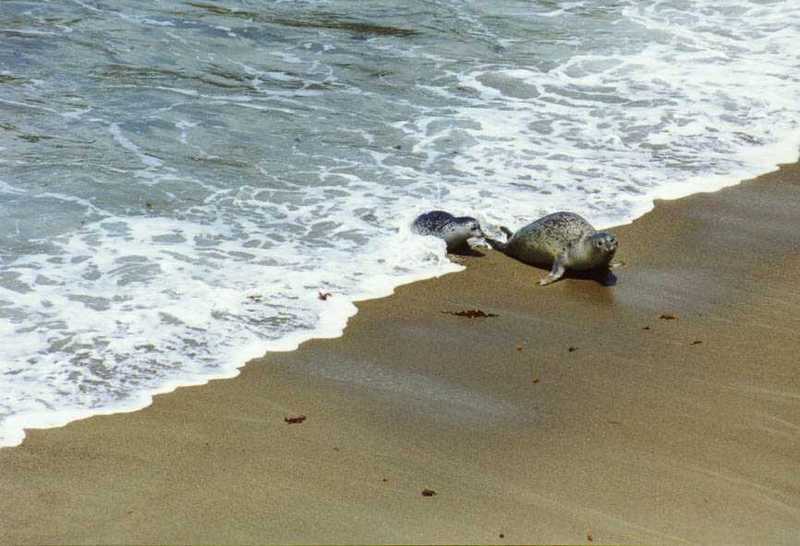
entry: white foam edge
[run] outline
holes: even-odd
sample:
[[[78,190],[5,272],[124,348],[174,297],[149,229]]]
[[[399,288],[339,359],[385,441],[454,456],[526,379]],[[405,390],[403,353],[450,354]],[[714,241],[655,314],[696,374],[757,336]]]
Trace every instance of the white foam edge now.
[[[739,155],[745,155],[752,160],[748,167],[730,174],[713,176],[705,175],[700,175],[687,178],[678,183],[663,186],[648,195],[649,200],[636,207],[620,222],[612,224],[601,224],[597,226],[600,230],[627,225],[655,209],[655,201],[662,200],[675,200],[697,194],[713,193],[725,188],[735,186],[743,182],[778,170],[780,165],[800,162],[800,130],[785,136],[778,142],[770,146],[753,147]]]
[[[196,374],[168,381],[156,389],[140,392],[136,396],[119,403],[100,408],[69,408],[52,411],[23,412],[7,418],[0,429],[6,439],[0,449],[22,445],[26,435],[26,430],[59,428],[74,422],[97,416],[101,416],[139,411],[152,405],[155,396],[170,393],[181,387],[201,386],[215,380],[230,379],[239,375],[241,369],[251,361],[275,352],[290,352],[298,349],[301,344],[312,339],[329,339],[341,337],[349,321],[358,311],[355,303],[391,296],[398,287],[423,280],[435,278],[463,270],[464,266],[452,263],[434,274],[412,274],[396,276],[384,275],[382,283],[376,282],[382,279],[370,280],[371,290],[365,290],[350,298],[344,298],[333,295],[325,302],[330,305],[328,313],[320,315],[320,325],[315,329],[291,334],[269,342],[252,344],[237,351],[231,359],[236,364],[217,373],[200,376]]]
[[[106,408],[86,409],[65,409],[54,412],[47,411],[22,413],[8,418],[2,427],[8,442],[0,448],[19,446],[25,440],[25,430],[56,428],[91,417],[138,411],[151,405],[155,396],[172,392],[178,388],[204,385],[211,381],[236,377],[248,362],[272,352],[288,352],[296,350],[303,343],[312,339],[328,339],[341,337],[350,318],[357,313],[356,302],[389,297],[400,286],[464,270],[463,266],[451,262],[451,266],[432,274],[385,276],[379,284],[380,278],[370,280],[371,290],[365,290],[351,298],[337,300],[334,294],[329,301],[333,311],[320,316],[320,325],[314,330],[298,332],[270,342],[253,344],[237,351],[232,361],[238,363],[215,374],[187,377],[168,381],[159,388],[140,393],[134,398]],[[625,225],[655,209],[655,200],[673,200],[699,193],[711,193],[776,170],[782,165],[800,161],[800,129],[770,147],[754,147],[747,153],[760,158],[751,168],[728,175],[691,177],[678,184],[667,186],[652,194],[650,202],[632,213],[627,220],[614,226],[598,226],[603,229]]]

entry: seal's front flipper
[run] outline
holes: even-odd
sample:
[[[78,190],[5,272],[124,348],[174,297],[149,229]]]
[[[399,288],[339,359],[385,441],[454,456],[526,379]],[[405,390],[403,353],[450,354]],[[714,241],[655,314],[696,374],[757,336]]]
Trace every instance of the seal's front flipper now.
[[[555,261],[549,274],[545,277],[539,280],[539,285],[544,286],[554,282],[561,278],[564,274],[566,269],[564,265],[566,255],[562,255],[557,257]]]
[[[618,260],[610,263],[609,262],[608,269],[614,269],[626,266],[626,262]]]

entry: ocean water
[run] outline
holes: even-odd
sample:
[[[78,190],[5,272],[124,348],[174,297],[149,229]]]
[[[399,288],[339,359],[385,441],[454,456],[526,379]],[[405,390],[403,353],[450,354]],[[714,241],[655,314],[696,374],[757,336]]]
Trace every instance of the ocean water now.
[[[800,3],[795,0],[509,0],[373,1],[315,0],[261,1],[5,0],[0,5],[0,447],[21,443],[25,427],[55,426],[83,416],[144,408],[155,393],[234,374],[247,359],[271,350],[291,350],[306,338],[338,336],[356,310],[352,301],[389,294],[399,284],[460,269],[445,257],[443,242],[410,234],[407,223],[418,213],[435,207],[477,216],[492,230],[498,223],[517,226],[556,209],[574,210],[601,227],[628,222],[651,209],[653,199],[714,190],[797,159],[800,142]]]

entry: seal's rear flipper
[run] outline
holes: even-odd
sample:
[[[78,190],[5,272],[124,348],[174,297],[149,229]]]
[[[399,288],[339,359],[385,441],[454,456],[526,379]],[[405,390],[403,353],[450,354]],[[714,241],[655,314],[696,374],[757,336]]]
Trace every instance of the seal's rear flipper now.
[[[505,226],[499,226],[500,230],[505,234],[507,238],[506,242],[502,242],[497,240],[490,237],[484,233],[484,238],[487,243],[494,249],[505,253],[508,243],[511,239],[514,233]]]
[[[493,249],[501,252],[505,252],[507,245],[507,243],[502,242],[492,238],[488,236],[485,236],[485,240]]]

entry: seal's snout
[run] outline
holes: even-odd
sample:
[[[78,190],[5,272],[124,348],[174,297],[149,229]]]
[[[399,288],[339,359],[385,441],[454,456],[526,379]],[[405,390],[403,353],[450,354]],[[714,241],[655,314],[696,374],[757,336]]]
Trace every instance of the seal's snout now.
[[[613,253],[617,248],[618,243],[616,238],[614,235],[606,233],[599,233],[594,236],[594,246],[599,250],[606,252]]]
[[[487,241],[486,236],[480,228],[472,231],[468,241],[470,248],[484,248],[488,249],[492,248],[489,242]]]
[[[468,220],[467,227],[471,236],[474,237],[481,237],[481,238],[485,237],[479,222],[477,220],[468,217],[467,220]]]
[[[476,220],[472,220],[468,225],[470,246],[473,247],[477,246],[480,247],[490,248],[488,243],[486,240],[486,236],[482,229],[480,225]]]

